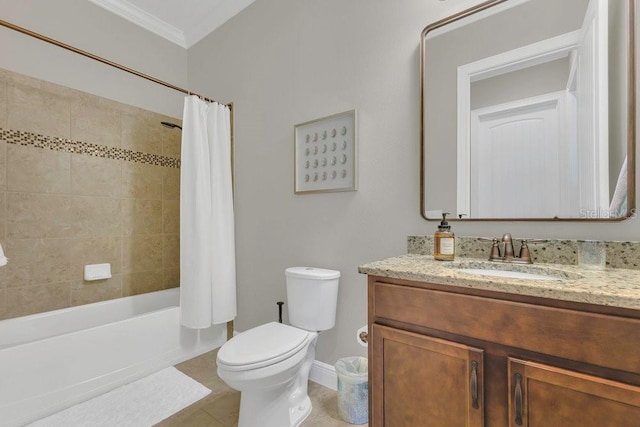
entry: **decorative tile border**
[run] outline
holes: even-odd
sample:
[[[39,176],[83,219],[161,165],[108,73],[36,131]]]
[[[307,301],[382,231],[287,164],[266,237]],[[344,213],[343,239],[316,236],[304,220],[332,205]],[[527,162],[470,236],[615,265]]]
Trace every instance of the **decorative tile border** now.
[[[534,263],[545,263],[569,265],[578,265],[578,245],[576,240],[557,240],[549,239],[546,243],[530,244],[529,247]],[[606,241],[606,267],[640,270],[640,242],[630,242]],[[492,242],[478,241],[476,237],[456,236],[456,254],[464,258],[488,259]],[[408,254],[433,255],[433,236],[408,236],[407,241]],[[515,249],[520,250],[517,244]]]
[[[8,143],[18,145],[49,149],[56,151],[62,151],[74,154],[83,154],[92,156],[133,162],[166,167],[173,168],[180,168],[180,159],[173,158],[149,153],[145,153],[116,147],[112,147],[67,139],[42,135],[34,133],[0,128],[0,139]]]

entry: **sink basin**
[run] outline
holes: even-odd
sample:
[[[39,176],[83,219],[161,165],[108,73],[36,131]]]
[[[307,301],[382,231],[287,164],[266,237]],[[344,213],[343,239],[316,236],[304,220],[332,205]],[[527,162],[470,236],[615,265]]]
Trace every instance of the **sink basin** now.
[[[501,270],[486,269],[478,268],[457,268],[457,270],[464,273],[487,276],[507,278],[523,279],[534,280],[542,280],[559,281],[563,279],[555,276],[543,274],[535,274],[517,271]]]
[[[457,272],[473,275],[494,277],[508,279],[519,279],[544,281],[578,280],[584,276],[575,272],[564,269],[550,268],[547,266],[542,266],[527,264],[505,263],[500,263],[481,260],[457,260],[447,266]]]

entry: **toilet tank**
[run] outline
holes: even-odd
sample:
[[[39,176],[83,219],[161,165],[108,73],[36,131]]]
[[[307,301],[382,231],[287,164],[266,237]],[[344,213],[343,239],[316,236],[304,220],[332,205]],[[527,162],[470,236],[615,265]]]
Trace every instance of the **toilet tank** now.
[[[338,288],[338,283],[340,275],[340,271],[310,267],[292,267],[285,270],[288,307],[289,319],[291,325],[310,331],[323,331],[333,328],[335,324]]]

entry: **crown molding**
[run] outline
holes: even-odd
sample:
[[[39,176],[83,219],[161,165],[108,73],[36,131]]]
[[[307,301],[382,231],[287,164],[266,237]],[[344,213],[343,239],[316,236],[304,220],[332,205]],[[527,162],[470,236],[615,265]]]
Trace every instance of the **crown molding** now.
[[[184,32],[181,30],[150,14],[125,0],[88,0],[93,3],[139,26],[184,48],[188,48],[186,41]]]

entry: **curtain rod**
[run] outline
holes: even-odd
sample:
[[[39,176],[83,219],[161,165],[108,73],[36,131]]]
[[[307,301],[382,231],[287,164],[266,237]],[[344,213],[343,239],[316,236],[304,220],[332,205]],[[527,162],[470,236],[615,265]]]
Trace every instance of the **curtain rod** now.
[[[189,95],[194,95],[208,102],[218,102],[211,99],[151,76],[127,67],[91,53],[77,48],[54,39],[0,19],[0,25],[13,30],[65,49],[100,62],[118,69],[148,80],[166,87]],[[224,104],[231,109],[233,104]]]

